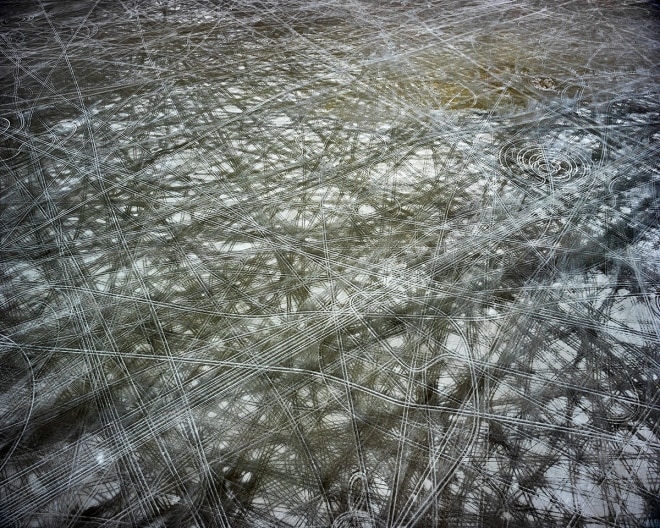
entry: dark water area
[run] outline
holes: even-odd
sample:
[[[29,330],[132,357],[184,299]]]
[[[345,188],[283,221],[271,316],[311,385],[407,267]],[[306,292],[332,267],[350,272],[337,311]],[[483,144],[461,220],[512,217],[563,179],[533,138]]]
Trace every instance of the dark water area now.
[[[574,0],[285,1],[211,0],[38,1],[0,3],[0,525],[10,527],[589,527],[654,527],[660,522],[660,335],[659,10],[657,2]]]

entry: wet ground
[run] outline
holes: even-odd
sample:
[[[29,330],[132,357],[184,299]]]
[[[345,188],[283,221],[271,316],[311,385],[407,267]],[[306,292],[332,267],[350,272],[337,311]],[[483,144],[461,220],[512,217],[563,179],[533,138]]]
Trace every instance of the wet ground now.
[[[0,10],[0,508],[1,526],[544,527],[657,526],[659,522],[660,306],[658,7],[649,2],[499,0],[495,1],[132,1],[2,3]]]

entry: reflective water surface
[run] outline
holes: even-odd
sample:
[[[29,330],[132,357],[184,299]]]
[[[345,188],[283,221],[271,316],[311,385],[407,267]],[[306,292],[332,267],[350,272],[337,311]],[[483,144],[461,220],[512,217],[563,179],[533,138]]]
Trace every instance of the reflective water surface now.
[[[658,7],[646,1],[420,0],[219,1],[195,0],[49,1],[3,3],[0,9],[0,525],[22,527],[543,527],[658,526],[660,522],[660,365],[660,305]]]

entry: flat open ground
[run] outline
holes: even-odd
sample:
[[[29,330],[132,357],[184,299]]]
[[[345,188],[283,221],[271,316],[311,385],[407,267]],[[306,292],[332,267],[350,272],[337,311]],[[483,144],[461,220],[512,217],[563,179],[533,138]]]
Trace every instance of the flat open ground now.
[[[645,1],[429,0],[212,1],[208,0],[30,1],[0,4],[0,527],[551,528],[660,527],[660,174],[658,163],[660,132],[660,7]]]

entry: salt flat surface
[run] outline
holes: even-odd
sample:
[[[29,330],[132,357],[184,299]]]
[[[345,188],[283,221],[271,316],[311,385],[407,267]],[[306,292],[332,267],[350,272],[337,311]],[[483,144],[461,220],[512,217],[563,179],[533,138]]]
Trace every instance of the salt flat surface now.
[[[660,244],[658,182],[658,2],[496,0],[361,1],[146,0],[139,2],[30,1],[0,6],[0,358],[0,526],[441,527],[656,526],[659,520]]]

